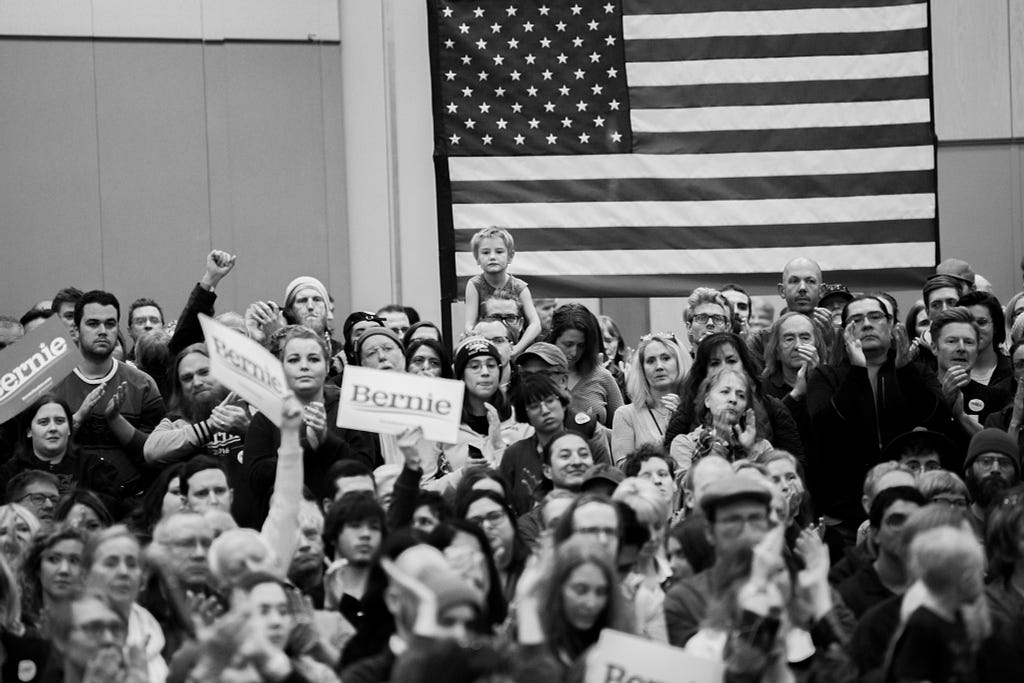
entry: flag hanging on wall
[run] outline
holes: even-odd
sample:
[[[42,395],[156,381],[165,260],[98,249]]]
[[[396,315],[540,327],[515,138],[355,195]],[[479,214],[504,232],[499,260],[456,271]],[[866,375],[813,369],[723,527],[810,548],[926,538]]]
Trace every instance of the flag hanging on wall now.
[[[480,271],[469,248],[472,235],[483,226],[505,226],[515,238],[516,255],[509,271],[529,282],[534,295],[589,296],[677,296],[698,285],[775,284],[786,261],[797,255],[811,256],[822,266],[827,281],[872,288],[917,287],[935,265],[937,241],[935,157],[927,0],[429,0],[442,290],[448,300],[460,296],[466,279]]]

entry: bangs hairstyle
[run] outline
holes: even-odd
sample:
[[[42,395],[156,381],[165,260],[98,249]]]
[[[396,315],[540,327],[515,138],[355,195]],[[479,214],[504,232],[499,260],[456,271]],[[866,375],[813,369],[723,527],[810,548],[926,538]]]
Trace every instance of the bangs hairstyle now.
[[[43,406],[50,404],[55,404],[60,406],[67,420],[69,435],[68,443],[69,447],[74,433],[74,427],[73,412],[66,401],[53,393],[46,393],[33,402],[31,406],[22,413],[23,417],[21,421],[21,432],[23,444],[27,449],[26,453],[32,453],[31,438],[28,434],[36,415]]]
[[[539,373],[522,376],[511,391],[511,401],[517,421],[523,423],[528,423],[527,406],[543,401],[552,396],[557,397],[565,410],[570,405],[570,397],[550,376]]]
[[[288,344],[293,340],[298,339],[308,339],[317,342],[322,354],[325,363],[329,362],[331,355],[324,338],[305,326],[289,326],[288,330],[280,339],[277,354],[279,360],[284,360],[285,355]]]
[[[644,369],[645,354],[649,347],[656,343],[662,344],[670,355],[676,359],[678,375],[670,393],[682,394],[683,386],[687,372],[690,366],[690,359],[682,350],[675,338],[666,333],[652,333],[641,338],[626,377],[626,389],[633,402],[638,405],[644,405],[651,408],[658,407],[652,395]]]
[[[957,323],[970,325],[974,331],[976,341],[980,341],[980,329],[970,311],[965,307],[959,306],[944,310],[936,314],[931,323],[929,330],[933,344],[937,345],[943,329],[948,325]]]
[[[798,316],[809,322],[811,327],[813,342],[819,356],[820,365],[826,365],[828,361],[828,349],[820,330],[809,317],[801,313],[790,311],[778,318],[771,326],[765,340],[764,351],[764,370],[762,377],[768,379],[782,373],[782,365],[778,355],[781,344],[781,327],[785,322]]]
[[[881,312],[886,316],[887,320],[891,322],[893,318],[888,314],[889,309],[881,298],[873,294],[858,294],[845,304],[842,310],[841,317],[841,324],[844,329],[848,322],[848,313],[849,307],[855,303],[862,301],[873,301],[877,303]]]
[[[421,347],[427,347],[434,351],[438,356],[441,367],[441,377],[447,379],[454,379],[453,362],[451,354],[444,345],[434,339],[426,338],[421,338],[414,341],[408,342],[405,348],[406,369],[408,372],[410,363],[416,352]],[[432,326],[432,323],[423,323],[422,326]]]
[[[325,548],[325,553],[329,556],[333,556],[337,539],[346,525],[370,520],[378,523],[382,536],[382,541],[387,535],[387,513],[372,494],[366,491],[352,491],[344,495],[329,508],[324,523],[323,539]]]
[[[566,331],[575,330],[581,332],[583,336],[583,349],[577,361],[578,373],[583,376],[588,375],[596,369],[599,363],[599,355],[603,346],[603,339],[597,318],[588,308],[581,304],[575,303],[570,303],[561,306],[553,313],[551,321],[551,328],[546,341],[557,346],[557,341]]]
[[[753,381],[743,372],[737,369],[723,366],[708,375],[701,384],[694,405],[694,414],[698,425],[710,424],[710,412],[705,403],[705,399],[717,384],[729,376],[736,376],[744,383],[746,391],[746,405],[742,412],[754,407]],[[763,433],[759,428],[758,435]]]
[[[904,322],[910,342],[920,337],[920,333],[917,329],[917,318],[920,313],[927,310],[922,302],[918,301],[909,309]],[[1005,329],[1004,336],[1005,338]]]
[[[990,321],[993,328],[993,336],[992,341],[993,347],[1000,347],[1006,340],[1006,319],[1002,308],[997,298],[989,293],[977,291],[965,293],[958,301],[956,306],[961,307],[983,306],[988,309]]]
[[[97,558],[97,554],[102,545],[110,541],[123,538],[128,539],[134,543],[137,549],[137,557],[140,566],[145,567],[145,560],[140,540],[128,527],[122,524],[118,524],[92,533],[86,539],[82,556],[82,567],[84,574],[88,574]]]
[[[515,249],[514,240],[510,232],[505,229],[493,226],[479,230],[471,239],[471,248],[474,258],[478,257],[478,253],[481,241],[490,238],[498,238],[503,242],[507,250],[510,259],[515,255]]]
[[[602,343],[606,332],[618,342],[615,356],[609,360],[615,363],[621,363],[623,360],[623,350],[625,346],[625,342],[622,334],[616,322],[610,316],[602,315],[598,317],[600,326],[602,331]]]

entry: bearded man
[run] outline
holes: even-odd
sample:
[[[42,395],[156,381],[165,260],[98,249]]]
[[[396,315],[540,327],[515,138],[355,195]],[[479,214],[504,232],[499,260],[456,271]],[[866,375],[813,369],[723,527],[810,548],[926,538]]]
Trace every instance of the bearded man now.
[[[235,492],[231,512],[240,526],[255,526],[259,516],[253,517],[256,506],[249,493],[248,478],[243,456],[244,439],[251,417],[248,406],[233,395],[210,374],[209,355],[204,343],[189,345],[178,354],[172,366],[170,404],[168,414],[151,433],[144,446],[144,453],[147,463],[154,465],[164,465],[189,459],[200,454],[213,456],[222,462],[227,473],[228,485]]]

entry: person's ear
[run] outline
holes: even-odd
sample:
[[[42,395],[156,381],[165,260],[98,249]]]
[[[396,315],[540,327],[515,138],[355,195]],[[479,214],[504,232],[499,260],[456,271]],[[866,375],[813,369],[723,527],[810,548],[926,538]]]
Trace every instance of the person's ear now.
[[[705,537],[709,544],[713,547],[715,546],[715,539],[712,533],[711,524],[709,520],[705,527]]]
[[[867,495],[863,495],[861,499],[862,507],[866,515],[870,512],[870,501]]]
[[[542,465],[542,472],[545,478],[551,480],[551,475],[552,469],[549,463]]]
[[[228,498],[229,508],[233,503],[233,488],[229,488],[228,493]]]
[[[778,283],[777,286],[777,290],[780,297],[780,298],[785,299],[785,287],[783,283]]]

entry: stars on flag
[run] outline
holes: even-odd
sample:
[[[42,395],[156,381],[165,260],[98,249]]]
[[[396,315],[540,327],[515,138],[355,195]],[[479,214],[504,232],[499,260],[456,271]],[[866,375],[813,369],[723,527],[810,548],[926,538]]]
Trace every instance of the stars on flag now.
[[[623,141],[629,126],[625,74],[621,67],[621,26],[612,3],[601,5],[575,1],[572,5],[486,0],[468,3],[454,0],[442,0],[438,16],[440,44],[445,48],[439,52],[441,112],[444,116],[444,141],[459,154],[541,153],[539,154],[628,152]],[[459,113],[472,112],[471,118]]]

